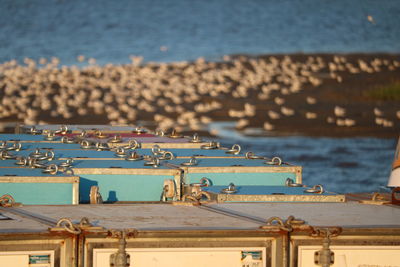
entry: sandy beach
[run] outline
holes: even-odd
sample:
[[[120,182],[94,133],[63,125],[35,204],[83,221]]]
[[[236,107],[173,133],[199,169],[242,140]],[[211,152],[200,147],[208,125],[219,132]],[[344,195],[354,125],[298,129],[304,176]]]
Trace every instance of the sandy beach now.
[[[297,135],[343,137],[360,136],[397,137],[400,131],[400,55],[378,54],[292,54],[252,56],[240,55],[225,56],[221,62],[208,62],[201,58],[193,62],[153,63],[143,63],[141,57],[131,57],[132,64],[97,66],[95,60],[80,56],[79,61],[87,62],[87,66],[79,68],[75,66],[62,66],[57,58],[38,60],[25,59],[24,64],[18,64],[15,60],[0,64],[0,81],[1,93],[0,120],[4,131],[9,131],[13,123],[38,124],[44,123],[71,124],[140,124],[153,129],[157,127],[169,132],[173,128],[185,133],[204,132],[208,124],[214,121],[234,121],[237,129],[248,135]]]

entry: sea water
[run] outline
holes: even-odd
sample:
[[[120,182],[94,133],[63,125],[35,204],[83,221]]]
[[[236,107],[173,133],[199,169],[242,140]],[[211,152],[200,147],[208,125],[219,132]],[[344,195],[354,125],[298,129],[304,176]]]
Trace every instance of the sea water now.
[[[305,185],[312,186],[318,184],[322,184],[326,190],[330,191],[344,193],[353,192],[387,192],[386,187],[391,170],[391,166],[393,161],[397,142],[397,139],[389,139],[362,137],[346,138],[307,137],[301,136],[269,137],[253,137],[245,136],[233,130],[231,123],[212,123],[209,129],[218,134],[219,140],[223,146],[229,147],[235,144],[240,144],[243,151],[251,151],[258,155],[270,158],[278,156],[285,162],[303,167],[303,181]]]
[[[193,60],[201,56],[211,60],[220,60],[224,54],[240,54],[342,52],[381,52],[400,53],[400,5],[398,0],[282,0],[278,1],[268,0],[122,0],[115,1],[103,0],[0,0],[0,63],[14,59],[22,61],[25,56],[33,59],[57,57],[66,65],[76,64],[77,55],[95,58],[98,64],[115,63],[128,63],[130,55],[143,56],[146,61],[170,61]]]

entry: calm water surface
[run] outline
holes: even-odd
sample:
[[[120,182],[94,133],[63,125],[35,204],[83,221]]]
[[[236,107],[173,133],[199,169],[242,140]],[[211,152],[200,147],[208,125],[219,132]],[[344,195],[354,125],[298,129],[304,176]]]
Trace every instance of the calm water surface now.
[[[229,147],[235,143],[240,144],[243,151],[251,151],[257,154],[271,158],[278,155],[284,161],[295,165],[299,165],[303,167],[303,183],[310,186],[317,184],[323,184],[327,190],[331,191],[344,193],[349,192],[362,192],[385,191],[382,187],[386,186],[390,173],[396,147],[397,139],[361,138],[338,138],[304,137],[295,136],[289,137],[246,137],[232,131],[227,123],[226,125],[216,124],[212,124],[211,129],[218,130],[221,143]]]
[[[400,5],[398,0],[337,0],[333,1],[321,0],[207,0],[196,1],[184,0],[120,0],[116,1],[102,0],[0,0],[0,62],[27,57],[38,59],[42,57],[59,57],[63,63],[68,65],[76,63],[76,57],[81,54],[96,58],[99,64],[129,62],[129,55],[140,55],[149,61],[169,61],[192,60],[202,56],[208,59],[217,59],[226,54],[243,53],[247,54],[312,52],[400,52]],[[159,49],[163,46],[167,47],[166,52]],[[368,21],[368,16],[372,17],[372,21]]]

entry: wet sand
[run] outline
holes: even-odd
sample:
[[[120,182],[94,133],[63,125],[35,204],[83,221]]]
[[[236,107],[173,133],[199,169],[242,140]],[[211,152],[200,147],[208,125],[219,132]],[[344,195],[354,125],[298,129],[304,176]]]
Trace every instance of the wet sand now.
[[[89,60],[88,65],[82,68],[61,66],[56,57],[49,61],[42,59],[39,63],[27,58],[22,66],[13,60],[0,65],[0,85],[1,91],[0,122],[4,125],[16,122],[28,124],[46,123],[69,124],[141,124],[153,129],[157,126],[167,131],[173,128],[186,133],[199,132],[203,133],[209,123],[215,121],[234,121],[237,129],[248,135],[298,135],[344,137],[360,136],[397,137],[400,131],[400,100],[377,100],[367,95],[368,91],[400,81],[400,55],[376,54],[348,54],[344,55],[318,54],[297,54],[293,55],[266,55],[254,57],[241,55],[227,56],[220,62],[207,62],[201,58],[193,62],[157,63],[143,63],[139,57],[132,58],[132,64],[97,66],[94,60]]]

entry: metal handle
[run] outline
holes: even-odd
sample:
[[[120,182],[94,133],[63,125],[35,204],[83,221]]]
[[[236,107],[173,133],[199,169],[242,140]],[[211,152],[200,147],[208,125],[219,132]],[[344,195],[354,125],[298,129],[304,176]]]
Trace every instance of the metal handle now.
[[[163,160],[171,160],[175,158],[175,157],[172,152],[168,151],[162,151],[162,156],[158,159]]]
[[[55,164],[50,164],[50,165],[46,167],[47,168],[42,171],[44,173],[48,173],[53,175],[57,174],[58,170],[58,166]]]
[[[297,183],[296,183],[292,180],[294,179],[288,178],[287,178],[285,182],[285,185],[289,187],[301,187],[304,185]]]
[[[190,162],[184,162],[180,164],[183,166],[194,166],[198,164],[197,159],[194,157],[190,157],[192,158],[188,161]]]
[[[226,151],[227,154],[232,154],[236,155],[240,153],[241,149],[240,145],[236,144],[234,144],[231,149]]]
[[[254,153],[249,151],[249,153],[248,151],[245,155],[246,159],[264,159],[264,157],[255,155]]]
[[[121,143],[122,141],[122,139],[120,135],[114,135],[113,138],[112,138],[108,141],[111,143]]]
[[[169,136],[171,138],[181,138],[184,137],[180,134],[179,134],[174,128]]]
[[[266,164],[273,165],[282,165],[282,159],[279,157],[274,157],[270,160],[268,160],[264,163]]]
[[[100,130],[96,130],[95,133],[95,135],[97,138],[104,139],[108,137],[107,135],[102,133]]]
[[[157,155],[161,154],[161,150],[160,146],[156,145],[154,145],[151,150],[153,155]]]
[[[216,142],[212,141],[208,143],[209,144],[203,145],[201,147],[201,149],[205,149],[208,150],[213,149],[217,149],[219,146],[220,145]]]
[[[155,131],[155,135],[160,136],[165,136],[165,132],[160,129],[158,129]]]
[[[232,183],[230,183],[228,187],[221,190],[221,193],[230,194],[236,193],[237,191],[236,186]]]
[[[68,127],[65,125],[61,125],[59,129],[55,131],[56,134],[60,134],[65,135],[68,131]]]
[[[136,149],[140,147],[140,143],[135,139],[130,139],[128,143],[128,144],[129,145],[124,148],[131,149]]]
[[[82,140],[80,144],[82,149],[89,149],[96,148],[87,140]]]
[[[318,184],[316,185],[311,188],[304,190],[304,192],[311,193],[320,194],[324,193],[324,189],[322,185],[320,184]]]
[[[126,157],[126,152],[124,148],[122,147],[118,147],[116,150],[115,156],[120,157]]]
[[[125,160],[130,161],[135,161],[142,160],[143,158],[143,156],[139,155],[136,151],[132,151],[126,156]]]
[[[202,142],[202,140],[197,133],[195,133],[190,141],[192,143],[198,143]]]

